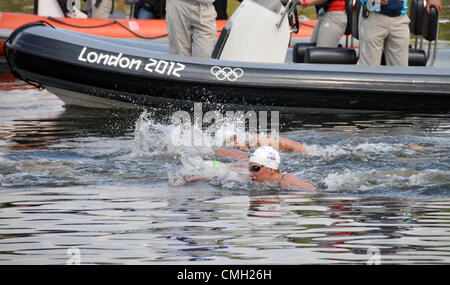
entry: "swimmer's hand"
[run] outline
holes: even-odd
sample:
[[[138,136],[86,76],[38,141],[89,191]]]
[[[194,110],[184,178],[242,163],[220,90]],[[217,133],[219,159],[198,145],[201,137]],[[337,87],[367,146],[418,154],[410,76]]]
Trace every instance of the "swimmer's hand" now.
[[[183,179],[185,178],[181,179],[178,179],[171,183],[169,181],[169,186],[174,187],[176,187],[184,185],[187,182]]]
[[[214,176],[207,176],[201,175],[197,175],[195,176],[189,177],[185,177],[181,179],[177,180],[174,182],[169,184],[169,186],[175,187],[184,185],[185,184],[188,182],[192,182],[194,181],[210,179],[216,177]]]

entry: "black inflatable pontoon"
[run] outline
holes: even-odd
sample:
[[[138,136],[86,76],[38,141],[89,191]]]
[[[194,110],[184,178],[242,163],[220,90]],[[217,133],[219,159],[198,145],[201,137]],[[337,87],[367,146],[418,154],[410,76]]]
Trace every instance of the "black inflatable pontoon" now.
[[[55,28],[42,24],[36,24],[16,30],[5,45],[5,51],[10,68],[17,77],[46,88],[68,104],[90,107],[124,107],[151,106],[163,108],[178,108],[191,107],[193,101],[211,104],[236,104],[240,106],[263,106],[269,108],[314,108],[426,112],[448,112],[450,108],[450,66],[443,66],[438,56],[435,66],[390,67],[386,66],[369,67],[352,64],[334,64],[296,63],[291,60],[281,63],[264,63],[217,59],[200,59],[171,55],[166,45],[99,37]],[[319,50],[308,50],[308,56],[319,57],[322,52],[325,58],[332,56],[335,51]],[[337,51],[340,59],[345,57],[354,62],[354,53]],[[214,53],[220,56],[219,42]],[[442,51],[440,55],[450,55],[447,51]]]

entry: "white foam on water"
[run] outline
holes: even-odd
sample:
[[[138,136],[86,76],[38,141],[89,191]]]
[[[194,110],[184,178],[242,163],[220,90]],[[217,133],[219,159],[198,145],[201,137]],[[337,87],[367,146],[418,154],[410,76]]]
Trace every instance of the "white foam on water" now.
[[[359,171],[353,171],[346,169],[340,173],[336,172],[329,174],[324,178],[324,182],[327,186],[329,190],[337,190],[358,191],[362,191],[367,190],[364,184],[368,184],[368,180],[367,177],[374,177],[370,174],[374,173],[367,173]]]
[[[214,149],[225,145],[225,137],[238,129],[234,123],[228,120],[224,120],[216,125],[215,130],[207,129],[204,130],[194,124],[187,123],[181,124],[168,124],[164,125],[153,120],[150,113],[144,111],[137,120],[134,133],[134,144],[132,152],[129,156],[132,158],[144,158],[158,156],[167,156],[168,159],[176,159],[180,161],[182,165],[180,169],[168,173],[170,184],[184,177],[202,176],[209,177],[214,177],[224,179],[225,183],[233,183],[229,181],[242,180],[242,177],[235,173],[231,164],[213,160]],[[242,137],[248,136],[245,132]]]
[[[399,144],[377,143],[372,143],[368,142],[360,143],[355,145],[350,142],[350,143],[327,145],[328,146],[312,145],[304,145],[310,155],[316,156],[329,157],[329,158],[347,155],[358,155],[371,154],[388,153],[398,151],[406,146]]]
[[[142,157],[151,156],[167,152],[168,142],[167,133],[170,132],[170,126],[160,124],[153,121],[149,113],[143,112],[140,116],[136,122],[135,126],[134,137],[134,144],[132,152],[130,157]]]
[[[421,185],[433,183],[450,183],[450,172],[437,169],[428,169],[421,172],[414,174],[409,177],[409,181],[411,185]]]
[[[431,185],[438,184],[450,183],[450,172],[441,170],[434,169],[419,171],[403,169],[395,170],[371,170],[363,171],[346,169],[341,172],[334,172],[327,175],[323,181],[327,186],[327,190],[338,191],[345,191],[364,192],[372,190],[407,190],[426,187]]]
[[[449,183],[444,178],[447,173],[428,170],[422,172],[411,170],[404,160],[422,156],[422,148],[410,148],[411,140],[400,143],[396,140],[389,144],[390,138],[371,137],[373,138],[353,138],[344,140],[328,145],[321,145],[317,144],[305,145],[309,155],[300,157],[287,153],[283,153],[288,159],[288,165],[292,170],[297,169],[294,174],[318,185],[323,184],[327,190],[336,191],[367,192],[373,190],[394,191],[421,188],[434,183]],[[244,176],[231,169],[229,161],[214,164],[214,149],[221,147],[229,147],[226,143],[226,138],[233,134],[248,141],[254,134],[241,128],[242,122],[238,120],[230,120],[226,118],[214,124],[214,128],[202,128],[190,122],[182,124],[171,123],[167,124],[159,123],[152,119],[151,114],[147,112],[143,112],[137,121],[134,134],[134,147],[130,156],[135,158],[160,156],[172,160],[173,170],[169,171],[169,183],[181,178],[196,176],[215,177],[220,182],[207,182],[216,183],[225,188],[232,188],[244,181]],[[375,161],[374,168],[361,169],[361,163]],[[339,160],[343,164],[342,170],[336,171],[334,160]],[[249,171],[242,167],[241,172]],[[333,168],[324,167],[324,163]],[[393,161],[388,165],[383,163]],[[304,163],[310,166],[305,168]],[[322,161],[317,164],[316,160]]]
[[[247,141],[253,137],[256,133],[242,129],[242,120],[231,120],[226,117],[219,121],[215,122],[214,126],[203,129],[196,124],[186,123],[174,124],[176,123],[166,124],[162,124],[153,120],[150,113],[144,111],[136,121],[134,135],[134,145],[132,155],[136,157],[143,156],[149,156],[163,154],[178,154],[182,153],[187,149],[192,150],[194,147],[200,154],[209,154],[214,148],[228,146],[227,138],[235,133],[242,141]]]

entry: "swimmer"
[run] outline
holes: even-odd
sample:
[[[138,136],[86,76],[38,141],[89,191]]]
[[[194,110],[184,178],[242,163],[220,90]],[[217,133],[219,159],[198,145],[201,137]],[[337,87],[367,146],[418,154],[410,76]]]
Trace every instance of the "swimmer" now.
[[[289,173],[282,173],[279,171],[280,157],[278,151],[269,146],[261,146],[251,156],[248,163],[249,174],[248,175],[252,182],[259,183],[290,190],[294,190],[294,189],[311,191],[316,192],[316,188],[312,185],[304,181]],[[206,165],[210,165],[213,169],[226,168],[231,171],[242,172],[242,161],[230,166],[224,165],[224,164],[212,161],[205,161]],[[204,175],[198,175],[184,178],[180,181],[175,182],[170,186],[179,186],[185,184],[185,183],[200,180],[216,178],[218,176],[213,174],[208,176]],[[243,175],[242,173],[238,173],[238,175]]]
[[[261,146],[251,156],[249,160],[249,167],[250,177],[253,182],[268,184],[272,186],[279,186],[280,188],[292,190],[293,189],[299,189],[311,191],[317,191],[315,187],[291,174],[287,173],[282,173],[279,171],[280,157],[278,152],[273,148],[269,146]]]

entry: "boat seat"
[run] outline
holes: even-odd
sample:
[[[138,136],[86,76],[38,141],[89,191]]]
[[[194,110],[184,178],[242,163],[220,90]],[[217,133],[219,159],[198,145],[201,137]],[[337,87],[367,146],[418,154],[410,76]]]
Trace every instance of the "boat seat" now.
[[[303,42],[299,42],[301,43],[296,43],[293,48],[293,62],[298,63],[304,63],[305,54],[307,49],[311,47],[315,47],[317,43]],[[348,38],[353,32],[353,28],[354,14],[355,4],[354,0],[346,0],[346,6],[347,24],[346,29],[344,33],[347,37],[347,41],[348,43]]]
[[[298,63],[303,63],[306,61],[304,61],[306,50],[311,47],[315,47],[316,45],[315,43],[305,42],[299,42],[301,43],[296,43],[293,48],[293,52],[292,56],[293,62]]]
[[[434,6],[430,6],[430,12],[425,11],[423,18],[423,21],[422,34],[424,38],[425,39],[430,42],[432,41],[436,41],[438,36],[439,14]]]
[[[305,50],[304,61],[305,63],[328,64],[356,64],[357,60],[356,53],[354,49],[344,48],[328,48],[310,47]]]
[[[409,15],[410,21],[409,28],[410,26],[410,31],[414,36],[422,35],[423,27],[423,17],[425,10],[425,5],[424,0],[412,0],[411,3],[410,11]]]
[[[410,46],[409,51],[408,66],[426,66],[427,60],[427,56],[425,51],[420,49],[415,49],[411,47]],[[381,60],[381,65],[386,65],[385,60],[385,56],[384,52],[383,52]]]
[[[411,32],[416,38],[414,48],[410,47],[409,52],[409,57],[408,66],[426,66],[427,58],[425,51],[417,48],[418,44],[418,36],[421,36],[423,33],[423,22],[425,10],[425,0],[412,0],[411,2],[409,15],[410,21],[409,27]],[[382,63],[383,65],[383,58]]]
[[[437,38],[437,34],[439,15],[435,7],[433,5],[430,9],[430,12],[426,11],[425,6],[425,0],[412,0],[411,7],[409,15],[410,21],[410,30],[412,34],[416,36],[423,35],[422,37],[428,41],[435,41]]]
[[[411,8],[413,7],[410,14],[412,25],[410,23],[410,30],[416,37],[420,35],[429,42],[428,54],[422,49],[417,47],[417,40],[414,48],[409,48],[409,66],[426,66],[430,56],[430,46],[431,42],[436,41],[438,36],[438,26],[439,14],[434,6],[431,7],[429,14],[425,9],[423,0],[413,0]]]
[[[294,45],[292,57],[294,63],[307,63],[340,64],[354,64],[357,62],[357,58],[356,53],[354,49],[344,48],[328,48],[316,47],[314,43],[297,43]]]
[[[411,66],[426,66],[427,61],[427,57],[425,51],[420,49],[416,49],[410,48],[409,50],[409,54],[408,65]]]

